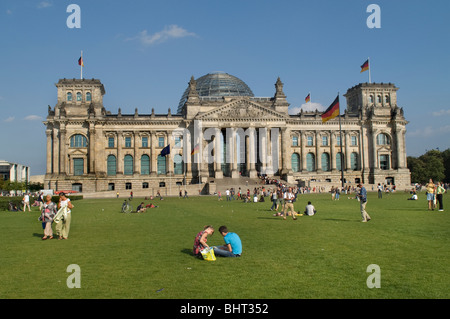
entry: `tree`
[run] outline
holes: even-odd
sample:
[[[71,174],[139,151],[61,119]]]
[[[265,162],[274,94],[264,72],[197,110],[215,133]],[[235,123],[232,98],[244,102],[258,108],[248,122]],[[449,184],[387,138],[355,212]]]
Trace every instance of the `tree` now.
[[[440,151],[436,150],[431,150],[426,153],[422,155],[418,158],[412,157],[408,157],[408,167],[411,172],[411,181],[415,183],[426,184],[430,178],[434,181],[444,181],[446,177],[444,163],[444,156]],[[448,153],[450,154],[450,149]]]

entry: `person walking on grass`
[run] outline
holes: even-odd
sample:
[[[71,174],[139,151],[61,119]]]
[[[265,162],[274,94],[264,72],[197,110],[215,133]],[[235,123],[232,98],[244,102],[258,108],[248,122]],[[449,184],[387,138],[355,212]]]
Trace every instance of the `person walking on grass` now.
[[[290,213],[294,221],[295,220],[297,219],[295,215],[294,205],[293,202],[295,198],[295,196],[292,191],[292,189],[293,188],[289,187],[287,192],[284,195],[285,203],[283,219],[286,220],[286,215],[288,210],[290,210]]]
[[[436,192],[436,197],[437,201],[439,204],[439,211],[443,211],[443,194],[445,193],[445,189],[440,182],[437,183]]]
[[[424,187],[426,187],[428,206],[428,210],[434,210],[435,192],[436,185],[433,182],[431,178],[430,177],[429,183]]]
[[[58,205],[58,209],[65,207],[67,207],[67,211],[62,220],[56,225],[55,229],[59,240],[63,239],[67,239],[69,234],[71,221],[71,210],[73,207],[72,203],[71,203],[70,199],[65,196],[65,192],[64,194],[63,192],[59,194],[60,198]]]
[[[46,200],[41,211],[41,215],[39,219],[45,225],[44,230],[44,235],[41,240],[52,239],[53,237],[52,223],[57,211],[57,205],[53,202],[52,201],[52,196],[47,194],[46,199]]]
[[[361,182],[358,186],[359,186],[359,191],[357,195],[360,201],[360,209],[362,218],[362,222],[366,222],[371,220],[371,218],[369,214],[365,210],[367,202],[367,192],[365,188]]]
[[[25,212],[27,206],[30,213],[31,212],[30,203],[30,197],[28,193],[25,193],[24,198],[23,196],[23,201],[24,205],[23,208],[23,212]]]

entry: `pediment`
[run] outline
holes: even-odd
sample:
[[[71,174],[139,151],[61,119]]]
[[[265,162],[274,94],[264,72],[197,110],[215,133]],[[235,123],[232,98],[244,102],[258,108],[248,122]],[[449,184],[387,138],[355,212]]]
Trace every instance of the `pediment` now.
[[[240,100],[234,101],[212,110],[198,115],[195,119],[202,120],[256,120],[260,119],[269,120],[285,120],[289,118],[289,116],[278,112],[274,110],[251,101],[244,99]]]

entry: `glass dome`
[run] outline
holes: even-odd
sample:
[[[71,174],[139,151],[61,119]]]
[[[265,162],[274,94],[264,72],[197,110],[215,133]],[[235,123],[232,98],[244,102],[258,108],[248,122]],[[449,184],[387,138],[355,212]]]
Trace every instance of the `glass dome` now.
[[[253,93],[246,83],[236,77],[226,73],[222,72],[213,72],[196,79],[196,88],[198,93],[200,97],[212,97],[235,96],[247,96],[254,97]],[[181,113],[189,92],[189,87],[188,87],[181,98],[179,103],[177,112]]]

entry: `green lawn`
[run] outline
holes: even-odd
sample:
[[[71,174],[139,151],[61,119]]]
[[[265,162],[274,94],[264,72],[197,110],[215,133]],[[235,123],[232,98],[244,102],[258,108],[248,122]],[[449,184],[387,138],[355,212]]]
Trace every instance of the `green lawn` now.
[[[359,202],[342,194],[340,201],[332,201],[329,194],[301,195],[294,208],[303,210],[308,200],[312,201],[319,213],[314,217],[302,216],[295,221],[273,217],[270,210],[271,203],[250,203],[217,201],[217,197],[166,198],[162,201],[152,201],[159,207],[142,214],[119,214],[122,199],[79,200],[74,202],[71,232],[68,240],[41,240],[43,233],[36,208],[31,212],[0,212],[0,236],[2,244],[0,255],[0,298],[173,298],[190,299],[227,298],[274,299],[323,298],[450,298],[450,277],[448,272],[450,244],[450,210],[447,193],[444,197],[445,212],[428,211],[424,195],[419,195],[419,201],[406,201],[409,195],[404,193],[392,194],[377,200],[375,193],[370,193],[367,209],[373,220],[367,223],[360,223]],[[212,263],[198,259],[191,254],[194,237],[207,223],[216,226],[227,225],[230,231],[238,233],[242,239],[244,252],[241,258],[219,258]],[[81,272],[81,288],[68,289],[66,281],[71,274],[65,270],[72,264],[79,265]],[[366,282],[369,275],[366,268],[373,263],[379,266],[381,288],[368,288]],[[222,236],[217,231],[207,242],[212,245],[223,244]],[[136,207],[140,199],[134,199],[132,204]]]

